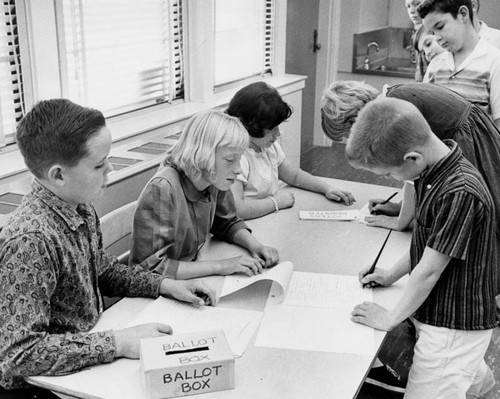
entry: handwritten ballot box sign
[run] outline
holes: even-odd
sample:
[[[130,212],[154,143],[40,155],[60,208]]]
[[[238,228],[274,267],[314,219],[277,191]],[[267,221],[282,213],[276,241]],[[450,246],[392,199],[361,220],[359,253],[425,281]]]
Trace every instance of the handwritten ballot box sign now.
[[[343,221],[360,220],[360,210],[338,210],[336,211],[299,211],[299,219],[304,220],[336,220]]]
[[[146,399],[157,399],[183,396],[229,389],[234,388],[234,359],[223,330],[210,331],[181,334],[171,336],[169,335],[141,340],[140,359]]]

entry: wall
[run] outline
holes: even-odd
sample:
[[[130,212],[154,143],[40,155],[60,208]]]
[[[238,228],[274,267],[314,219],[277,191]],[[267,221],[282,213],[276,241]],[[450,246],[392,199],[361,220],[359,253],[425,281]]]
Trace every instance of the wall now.
[[[302,113],[302,122],[299,149],[304,151],[313,145],[314,119],[314,112],[316,79],[317,53],[313,51],[313,37],[314,29],[318,29],[319,0],[288,0],[287,8],[286,56],[285,69],[286,73],[303,75],[307,76],[305,88],[303,94],[303,100],[304,108],[298,108],[294,107],[294,113]]]
[[[496,29],[500,29],[500,0],[480,0],[480,8],[478,13],[480,20],[484,21],[488,26]]]

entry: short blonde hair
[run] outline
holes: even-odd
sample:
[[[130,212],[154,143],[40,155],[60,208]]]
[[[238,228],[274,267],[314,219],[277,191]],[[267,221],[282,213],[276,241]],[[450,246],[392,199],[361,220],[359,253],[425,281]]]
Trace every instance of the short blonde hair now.
[[[400,166],[404,161],[404,154],[426,144],[432,134],[431,128],[419,110],[411,103],[403,100],[392,98],[379,98],[366,105],[359,115],[351,130],[351,134],[347,142],[345,151],[346,157],[349,163],[367,167],[386,166]]]
[[[209,110],[194,115],[189,120],[185,126],[179,139],[175,145],[168,150],[163,164],[169,163],[174,165],[188,176],[192,180],[197,180],[203,172],[208,172],[212,177],[215,170],[215,153],[218,148],[225,147],[240,149],[245,150],[249,145],[249,136],[245,128],[238,118],[231,116],[220,111],[213,110]]]
[[[360,81],[335,81],[324,91],[321,102],[322,127],[325,134],[334,141],[338,141],[349,136],[350,129],[356,118],[360,110],[370,101],[376,98],[381,93],[372,86]]]

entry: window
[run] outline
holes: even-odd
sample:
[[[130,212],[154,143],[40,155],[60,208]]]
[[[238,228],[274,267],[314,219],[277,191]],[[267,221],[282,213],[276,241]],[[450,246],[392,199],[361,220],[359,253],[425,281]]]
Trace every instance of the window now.
[[[58,36],[60,54],[62,90],[63,96],[83,105],[91,106],[101,110],[107,117],[161,103],[182,99],[184,93],[183,66],[182,19],[181,0],[90,0],[64,0],[57,3],[58,26],[61,32]]]
[[[215,0],[215,85],[217,86],[250,77],[270,72],[272,66],[274,31],[274,0]]]
[[[20,51],[15,0],[3,0],[1,4],[0,29],[0,148],[14,141],[14,136],[17,122],[21,119],[24,113],[23,88],[22,75],[20,61]]]
[[[12,0],[1,0],[0,39],[0,147],[13,142],[16,124],[35,102],[43,99],[66,97],[78,103],[103,110],[115,141],[166,126],[174,121],[181,120],[195,109],[212,107],[231,90],[244,84],[243,79],[259,77],[270,72],[275,76],[282,76],[285,72],[286,0]],[[19,167],[24,167],[21,160],[9,170],[9,174],[17,173]],[[16,149],[12,146],[6,153]]]

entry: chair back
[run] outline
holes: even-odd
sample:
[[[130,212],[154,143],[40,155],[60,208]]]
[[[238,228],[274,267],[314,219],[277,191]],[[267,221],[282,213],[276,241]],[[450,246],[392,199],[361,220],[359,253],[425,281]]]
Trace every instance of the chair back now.
[[[118,257],[121,263],[128,263],[129,250],[131,245],[131,239],[133,220],[137,201],[134,201],[114,210],[100,218],[101,230],[102,230],[104,247],[108,252]]]

